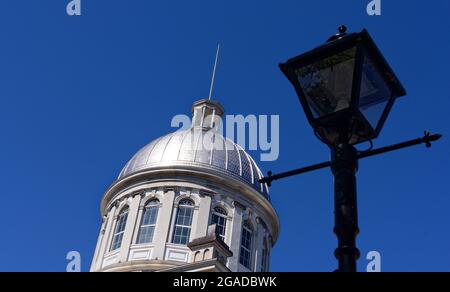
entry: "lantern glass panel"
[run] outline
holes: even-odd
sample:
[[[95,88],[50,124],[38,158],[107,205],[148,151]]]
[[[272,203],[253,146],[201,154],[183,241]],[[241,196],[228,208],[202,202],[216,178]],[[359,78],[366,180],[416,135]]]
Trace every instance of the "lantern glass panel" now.
[[[303,67],[295,71],[303,92],[314,117],[318,118],[349,108],[351,104],[354,71],[355,65],[356,47],[354,47],[319,61]]]
[[[388,85],[385,80],[379,72],[371,58],[366,55],[364,59],[361,80],[359,107],[361,112],[375,131],[392,96],[392,93]]]

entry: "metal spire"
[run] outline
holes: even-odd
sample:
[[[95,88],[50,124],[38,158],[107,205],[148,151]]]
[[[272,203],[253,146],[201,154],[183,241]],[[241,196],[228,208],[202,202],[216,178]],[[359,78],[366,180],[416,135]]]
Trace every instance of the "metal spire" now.
[[[219,60],[220,48],[220,44],[219,42],[217,49],[216,55],[213,72],[211,84],[210,90],[209,97],[208,99],[210,100],[212,99],[213,89],[214,89],[216,73],[218,61]]]

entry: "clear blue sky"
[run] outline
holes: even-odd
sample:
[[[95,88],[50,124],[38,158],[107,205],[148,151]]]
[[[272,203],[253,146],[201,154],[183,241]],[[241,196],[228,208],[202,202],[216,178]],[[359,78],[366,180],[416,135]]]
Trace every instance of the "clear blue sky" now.
[[[430,150],[420,147],[365,160],[361,164],[358,176],[361,235],[357,241],[363,255],[372,250],[381,251],[383,271],[450,271],[449,125],[450,5],[449,0],[421,1],[382,1],[383,8],[381,17],[368,17],[365,8],[369,0],[354,1],[294,0],[290,1],[222,0],[203,1],[143,0],[82,0],[82,17],[68,17],[64,7],[70,0],[46,1],[2,1],[0,23],[0,127],[1,131],[0,156],[1,213],[0,271],[65,271],[65,254],[71,250],[81,251],[83,270],[88,270],[96,242],[100,224],[99,205],[102,194],[119,173],[122,167],[141,146],[172,130],[169,123],[174,114],[189,113],[192,102],[207,96],[215,48],[219,40],[223,45],[216,94],[229,114],[279,114],[281,122],[281,150],[278,162],[261,163],[263,170],[282,171],[329,159],[328,149],[314,137],[290,85],[278,70],[278,63],[321,44],[343,22],[352,31],[368,29],[408,90],[408,95],[397,102],[376,145],[380,146],[420,136],[425,129],[444,134],[445,138]],[[271,190],[273,203],[281,218],[281,236],[273,252],[272,271],[333,271],[337,265],[332,253],[337,244],[333,230],[332,176],[328,169],[277,182]],[[368,263],[362,256],[360,270]]]

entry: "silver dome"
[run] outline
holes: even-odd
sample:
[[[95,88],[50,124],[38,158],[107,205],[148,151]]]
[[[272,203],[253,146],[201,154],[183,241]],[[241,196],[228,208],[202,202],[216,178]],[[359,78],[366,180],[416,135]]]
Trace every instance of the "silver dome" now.
[[[269,198],[267,185],[257,182],[263,177],[262,173],[252,158],[241,147],[212,129],[194,127],[187,130],[175,132],[162,137],[152,142],[143,148],[128,162],[119,175],[119,179],[123,178],[137,172],[163,166],[171,167],[172,166],[182,167],[187,165],[202,168],[208,168],[208,170],[216,171],[221,175],[228,175],[244,182],[256,190],[267,199]]]

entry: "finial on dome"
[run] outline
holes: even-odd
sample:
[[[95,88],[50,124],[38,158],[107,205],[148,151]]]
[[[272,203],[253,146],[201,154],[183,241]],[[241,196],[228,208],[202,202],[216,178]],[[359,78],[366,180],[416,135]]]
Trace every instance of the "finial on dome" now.
[[[224,108],[219,102],[207,99],[204,99],[197,101],[193,104],[192,109],[193,116],[192,121],[192,127],[199,127],[207,130],[215,128],[219,126],[221,122],[222,117],[224,113]]]
[[[209,96],[208,100],[212,100],[213,91],[215,83],[216,72],[219,58],[220,50],[220,43],[219,43],[217,48],[215,60],[214,65],[213,72],[210,89]]]
[[[212,100],[215,82],[216,76],[217,67],[219,58],[221,46],[219,42],[217,48],[213,70],[211,84],[208,98],[197,101],[193,104],[192,111],[193,115],[192,120],[192,127],[201,128],[205,130],[216,128],[220,125],[222,116],[224,112],[224,109],[220,103],[216,101]]]

